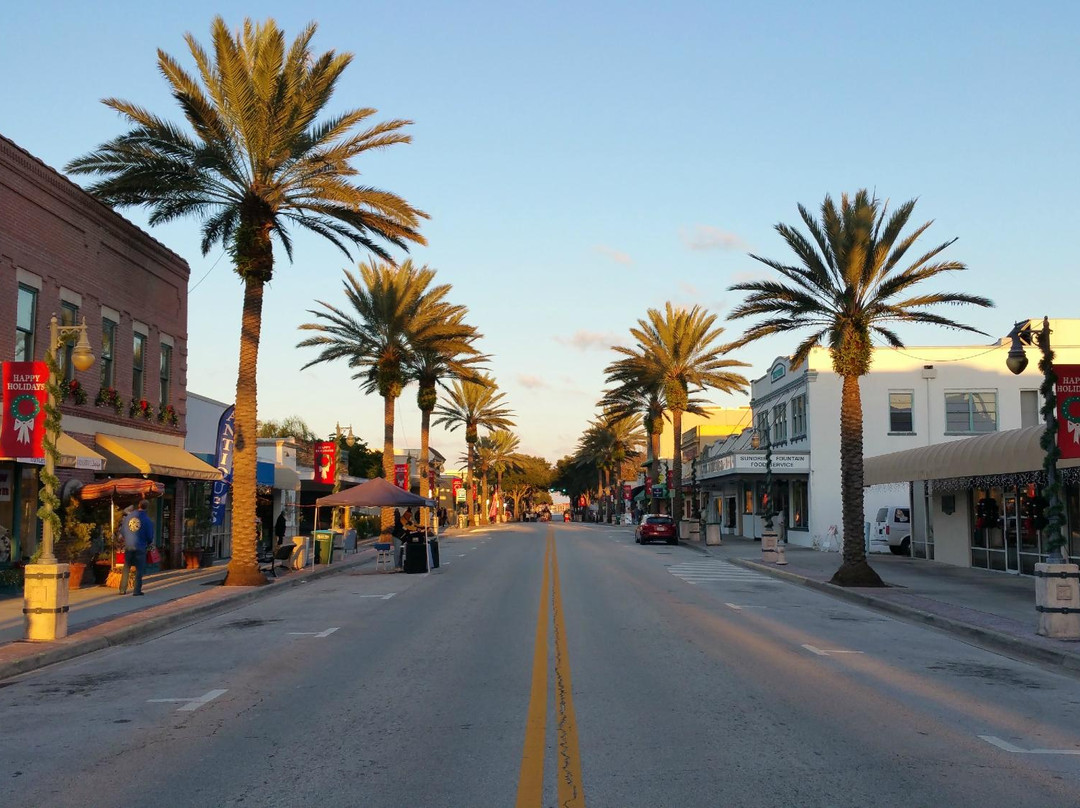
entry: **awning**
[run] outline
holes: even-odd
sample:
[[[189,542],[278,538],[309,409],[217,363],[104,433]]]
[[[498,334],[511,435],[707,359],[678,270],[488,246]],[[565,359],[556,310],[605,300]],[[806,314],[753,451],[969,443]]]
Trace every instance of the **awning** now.
[[[60,455],[57,465],[61,467],[100,470],[104,469],[105,457],[64,433],[60,432],[57,441],[57,449]],[[44,458],[6,458],[0,460],[14,460],[18,462],[39,465],[44,465]]]
[[[179,446],[97,433],[95,439],[98,449],[102,450],[105,456],[107,471],[111,474],[151,474],[201,480],[216,480],[220,478],[220,471],[199,459]]]
[[[295,491],[300,489],[300,476],[296,471],[290,468],[282,466],[275,466],[274,473],[273,488],[281,490],[290,490]]]
[[[924,480],[936,480],[966,477],[1001,475],[1042,469],[1045,453],[1039,443],[1044,429],[1043,425],[1020,429],[997,432],[868,458],[864,458],[864,486]],[[1080,466],[1080,459],[1058,460],[1058,466],[1063,468]]]

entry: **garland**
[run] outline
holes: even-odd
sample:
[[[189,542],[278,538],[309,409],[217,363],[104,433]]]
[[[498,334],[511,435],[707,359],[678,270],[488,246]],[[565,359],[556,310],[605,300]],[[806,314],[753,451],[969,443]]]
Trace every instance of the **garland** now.
[[[154,414],[152,405],[145,399],[133,399],[130,404],[128,414],[130,418],[142,417],[146,420],[152,419]]]
[[[1040,390],[1043,396],[1042,414],[1047,425],[1040,439],[1040,445],[1045,453],[1043,467],[1047,481],[1045,496],[1048,503],[1046,510],[1047,527],[1046,534],[1046,548],[1051,553],[1058,551],[1063,557],[1066,541],[1062,528],[1065,523],[1061,477],[1056,473],[1056,465],[1061,456],[1057,441],[1058,424],[1056,416],[1056,407],[1055,385],[1058,380],[1053,368],[1054,353],[1050,345],[1050,330],[1048,320],[1044,320],[1043,328],[1039,333],[1038,341],[1043,354],[1038,366],[1043,375],[1043,380]]]
[[[115,411],[116,415],[121,415],[123,407],[123,401],[119,393],[115,388],[109,387],[100,388],[95,400],[95,406],[109,406]]]
[[[87,400],[87,396],[84,388],[77,379],[74,378],[62,384],[62,397],[65,402],[69,397],[73,399],[75,404],[80,406],[85,404]]]
[[[58,381],[60,372],[54,353],[50,350],[45,358],[49,371],[47,391],[44,445],[44,450],[52,460],[54,468],[60,459],[55,436],[60,435],[61,423],[61,413],[55,401],[61,400],[62,388],[67,384]],[[62,527],[57,511],[61,504],[56,492],[59,487],[59,481],[55,473],[50,473],[43,467],[40,472],[39,500],[42,504],[37,513],[38,518],[51,526],[51,532],[54,538],[60,535]],[[34,558],[39,557],[43,548],[40,544]],[[66,341],[62,339],[61,344]]]
[[[167,424],[174,427],[178,426],[178,416],[173,405],[167,404],[159,407],[157,418],[159,423]]]

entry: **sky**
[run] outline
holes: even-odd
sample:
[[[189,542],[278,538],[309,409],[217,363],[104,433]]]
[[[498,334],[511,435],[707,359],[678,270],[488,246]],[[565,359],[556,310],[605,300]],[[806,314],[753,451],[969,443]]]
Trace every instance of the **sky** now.
[[[459,2],[157,3],[118,1],[104,4],[40,1],[7,7],[0,32],[0,132],[56,169],[124,130],[124,122],[99,101],[110,96],[135,102],[172,121],[182,117],[155,65],[158,47],[192,68],[184,33],[205,44],[216,13],[234,28],[247,17],[276,19],[290,42],[307,22],[319,23],[313,49],[353,53],[328,111],[374,106],[380,119],[408,118],[413,142],[359,160],[362,182],[397,193],[432,217],[421,229],[429,244],[410,253],[454,287],[449,299],[467,306],[506,402],[514,411],[523,451],[555,460],[571,451],[596,410],[613,344],[629,344],[629,330],[652,306],[700,304],[723,320],[740,299],[728,286],[770,272],[748,254],[792,260],[774,226],[798,223],[798,203],[816,212],[825,198],[868,188],[893,205],[917,197],[913,223],[935,222],[919,243],[929,247],[957,237],[944,255],[969,267],[936,287],[986,294],[998,308],[943,312],[986,332],[986,337],[921,326],[899,331],[908,346],[987,344],[1024,317],[1077,317],[1070,294],[1080,268],[1075,239],[1080,213],[1080,4],[1073,2],[721,2]],[[382,441],[382,399],[362,394],[343,363],[301,369],[315,352],[295,347],[317,301],[340,302],[344,269],[357,264],[318,238],[297,232],[291,265],[281,249],[264,305],[259,371],[259,415],[263,419],[299,415],[323,435],[340,422],[377,449]],[[196,220],[149,228],[142,210],[121,211],[189,262],[188,390],[223,401],[234,400],[243,288],[219,247],[201,255]],[[775,337],[733,353],[753,379],[796,346],[795,338]],[[397,404],[397,447],[419,448],[419,418],[413,385]],[[464,452],[464,434],[433,430],[432,445],[453,462]],[[748,404],[748,394],[706,396],[720,407]],[[747,321],[731,321],[724,337],[740,335]]]

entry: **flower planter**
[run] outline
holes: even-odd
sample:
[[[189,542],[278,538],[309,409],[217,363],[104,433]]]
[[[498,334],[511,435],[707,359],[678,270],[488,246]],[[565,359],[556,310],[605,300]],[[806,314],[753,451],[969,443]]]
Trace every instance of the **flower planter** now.
[[[68,564],[69,570],[68,585],[69,591],[78,590],[82,585],[82,581],[85,572],[88,565],[81,562],[71,562]]]
[[[212,566],[216,556],[216,551],[212,548],[204,548],[201,552],[200,563],[200,567],[208,567]]]
[[[202,551],[197,549],[193,550],[189,550],[185,549],[183,552],[184,562],[184,568],[190,570],[199,568],[201,564]]]

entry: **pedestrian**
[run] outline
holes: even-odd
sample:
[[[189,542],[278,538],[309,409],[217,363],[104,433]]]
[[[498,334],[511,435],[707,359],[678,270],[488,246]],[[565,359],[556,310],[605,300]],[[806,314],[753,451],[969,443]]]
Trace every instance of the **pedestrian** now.
[[[782,509],[777,515],[777,531],[778,541],[786,543],[786,514]]]
[[[143,596],[142,584],[146,563],[147,550],[154,540],[154,525],[147,513],[148,501],[144,499],[138,503],[138,507],[125,513],[121,520],[120,529],[125,545],[125,561],[119,589],[120,596],[126,594],[129,569],[135,568],[133,596]]]
[[[403,521],[400,509],[394,509],[394,524],[391,531],[394,547],[395,568],[401,569],[402,565],[402,543],[404,535]]]
[[[275,523],[274,532],[277,539],[277,544],[279,545],[283,543],[287,528],[287,524],[284,509],[283,507]]]

